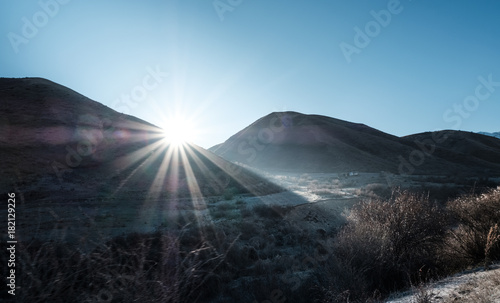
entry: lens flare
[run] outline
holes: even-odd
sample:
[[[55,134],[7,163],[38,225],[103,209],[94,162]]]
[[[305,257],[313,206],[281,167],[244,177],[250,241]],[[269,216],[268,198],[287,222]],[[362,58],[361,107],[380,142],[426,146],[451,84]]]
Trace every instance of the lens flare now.
[[[189,143],[193,142],[196,138],[196,129],[194,124],[191,120],[181,116],[176,116],[165,120],[162,126],[166,142],[175,146],[183,145],[185,143]]]

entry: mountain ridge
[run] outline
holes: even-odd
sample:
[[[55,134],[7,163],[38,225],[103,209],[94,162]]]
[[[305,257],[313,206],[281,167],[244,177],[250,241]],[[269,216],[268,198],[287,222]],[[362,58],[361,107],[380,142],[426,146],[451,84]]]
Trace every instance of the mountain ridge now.
[[[260,118],[222,143],[208,149],[230,161],[244,164],[255,168],[267,170],[317,172],[339,172],[360,171],[371,172],[384,171],[403,174],[452,174],[461,173],[470,175],[495,173],[500,175],[500,141],[479,135],[467,135],[470,133],[449,130],[438,132],[429,132],[400,137],[388,134],[360,123],[355,123],[320,115],[309,115],[289,111],[285,112],[275,112]],[[454,150],[458,146],[451,146],[452,142],[463,140],[472,156]]]
[[[35,187],[40,191],[48,192],[53,187],[71,188],[90,197],[107,187],[106,192],[128,185],[143,192],[151,191],[154,183],[158,195],[188,196],[197,190],[197,195],[220,195],[231,187],[247,193],[251,189],[253,194],[262,194],[280,191],[279,187],[242,168],[238,167],[194,144],[186,144],[180,149],[174,147],[167,142],[160,128],[136,117],[119,113],[104,105],[55,82],[41,78],[0,78],[0,150],[3,160],[0,164],[3,189],[8,190],[19,184]]]
[[[500,132],[478,132],[478,134],[480,134],[494,137],[500,139]]]

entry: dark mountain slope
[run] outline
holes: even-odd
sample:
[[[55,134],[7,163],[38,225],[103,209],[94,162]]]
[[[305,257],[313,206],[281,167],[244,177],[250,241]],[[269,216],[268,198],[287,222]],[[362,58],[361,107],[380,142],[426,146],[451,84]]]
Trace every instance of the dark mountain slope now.
[[[450,133],[450,141],[446,144],[433,144],[432,152],[428,152],[419,140],[425,143],[434,138],[431,133],[400,138],[374,129],[363,124],[353,123],[319,115],[306,115],[295,112],[280,112],[265,116],[236,134],[223,143],[212,147],[211,151],[231,161],[266,170],[306,172],[346,172],[350,171],[373,172],[386,171],[405,174],[447,174],[461,172],[469,174],[481,174],[487,170],[500,173],[500,164],[497,155],[500,151],[499,146],[484,136],[471,134],[469,140],[461,141],[463,152],[456,146],[450,146],[456,136]],[[434,134],[437,138],[444,134]]]
[[[493,133],[487,132],[479,132],[479,134],[490,136],[500,139],[500,132],[491,132]]]
[[[257,167],[284,170],[333,171],[359,170],[380,171],[390,167],[394,170],[397,166],[384,156],[388,153],[394,153],[405,147],[398,143],[398,138],[363,125],[326,117],[314,115],[304,115],[293,112],[285,112],[283,113],[274,113],[262,118],[230,138],[225,143],[210,149],[217,154],[229,160]]]
[[[129,192],[143,193],[154,192],[156,197],[190,196],[197,191],[196,195],[219,195],[229,188],[244,192],[264,194],[280,191],[278,187],[243,169],[239,168],[195,145],[186,145],[182,148],[176,148],[164,140],[161,129],[149,123],[128,115],[124,115],[67,88],[47,80],[38,78],[10,79],[3,77],[0,81],[0,123],[1,187],[4,192],[11,191],[16,187],[30,193],[34,199],[46,197],[66,199],[79,196],[116,195],[122,192],[125,198]],[[73,192],[68,197],[67,191]]]
[[[417,134],[404,137],[402,139],[412,143],[418,142],[425,143],[427,150],[435,150],[431,153],[448,165],[448,173],[466,173],[469,171],[478,174],[483,173],[486,175],[492,174],[497,175],[500,170],[500,140],[493,137],[483,135],[469,132],[445,130],[447,131],[430,132]]]

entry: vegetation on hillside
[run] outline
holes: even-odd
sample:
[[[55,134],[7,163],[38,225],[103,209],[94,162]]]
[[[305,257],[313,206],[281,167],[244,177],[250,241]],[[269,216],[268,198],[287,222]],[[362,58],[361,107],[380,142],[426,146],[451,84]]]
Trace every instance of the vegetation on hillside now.
[[[461,196],[443,204],[432,202],[427,195],[395,190],[389,199],[372,198],[358,204],[346,214],[346,223],[342,228],[304,229],[288,219],[294,207],[258,205],[247,205],[241,200],[231,204],[221,201],[208,209],[213,223],[203,225],[194,217],[179,228],[160,228],[151,234],[132,234],[101,243],[92,251],[81,251],[64,243],[35,241],[18,244],[16,271],[18,275],[16,299],[23,302],[271,302],[377,302],[393,291],[404,289],[428,280],[443,277],[467,268],[500,261],[500,189],[495,189],[476,195]],[[5,266],[0,274],[7,277]],[[4,290],[0,298],[8,299]]]

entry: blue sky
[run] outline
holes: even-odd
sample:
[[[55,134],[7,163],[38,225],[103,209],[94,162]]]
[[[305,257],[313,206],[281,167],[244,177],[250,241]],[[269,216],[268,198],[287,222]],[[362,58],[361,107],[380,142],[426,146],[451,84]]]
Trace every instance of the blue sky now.
[[[220,143],[257,119],[273,111],[291,110],[311,114],[320,114],[368,125],[398,136],[441,129],[458,129],[472,131],[500,131],[500,39],[500,1],[369,0],[364,1],[206,0],[166,0],[122,1],[43,0],[39,1],[1,1],[0,6],[0,77],[43,77],[69,87],[116,110],[125,112],[159,125],[174,115],[187,117],[198,131],[195,142],[204,147]]]

